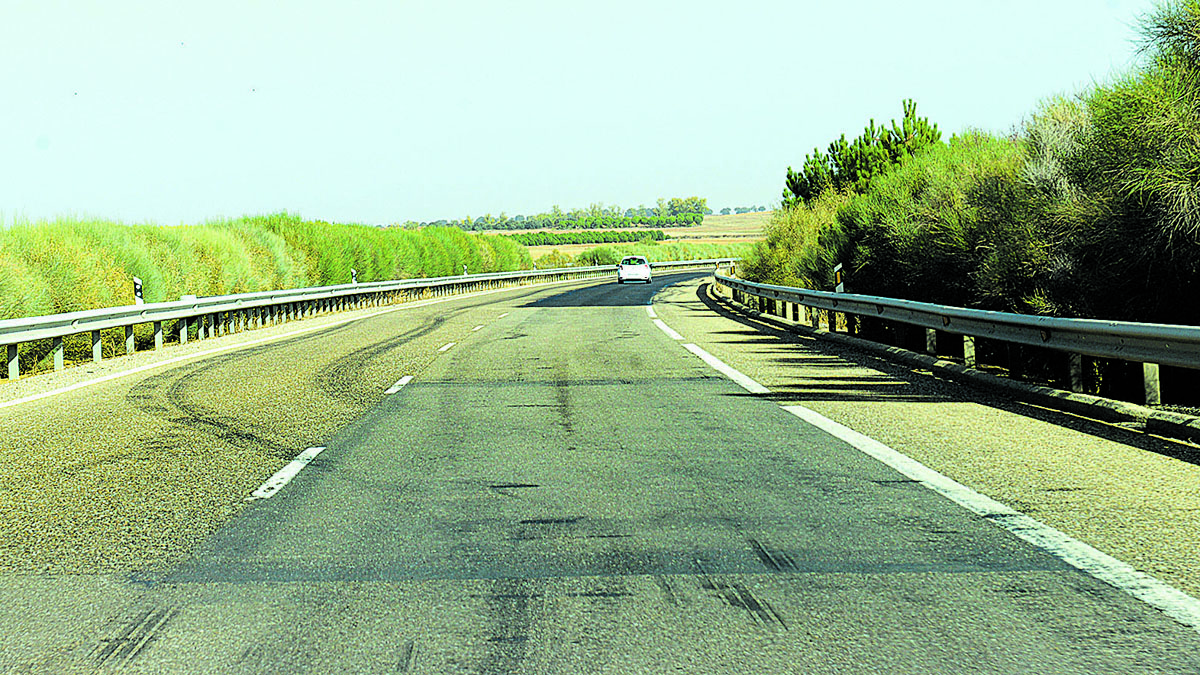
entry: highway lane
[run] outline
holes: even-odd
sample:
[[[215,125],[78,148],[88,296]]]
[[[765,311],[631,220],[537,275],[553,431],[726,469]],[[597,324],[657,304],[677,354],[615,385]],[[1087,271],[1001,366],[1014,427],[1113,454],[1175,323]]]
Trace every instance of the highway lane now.
[[[139,415],[187,412],[186,436],[237,453],[239,441],[275,462],[316,442],[327,448],[274,497],[253,503],[204,542],[164,564],[127,563],[131,578],[105,576],[82,590],[73,577],[11,579],[1,598],[39,590],[90,597],[95,616],[74,626],[55,625],[63,639],[22,662],[33,670],[144,672],[1090,672],[1196,672],[1200,635],[976,517],[719,375],[652,323],[645,307],[671,276],[647,287],[607,284],[506,294],[498,304],[455,309],[439,324],[432,309],[399,321],[400,314],[200,367],[174,369],[92,395],[93,399],[144,400]],[[321,414],[319,429],[288,413],[291,402]],[[394,396],[380,394],[403,373],[417,376]],[[686,335],[691,326],[660,301],[659,307]],[[328,368],[295,368],[293,358],[321,359]]]

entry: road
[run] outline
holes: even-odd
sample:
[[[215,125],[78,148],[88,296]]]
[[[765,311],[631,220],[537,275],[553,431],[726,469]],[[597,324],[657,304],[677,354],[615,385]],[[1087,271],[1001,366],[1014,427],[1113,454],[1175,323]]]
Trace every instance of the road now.
[[[646,286],[588,282],[502,293],[371,315],[341,325],[184,362],[1,411],[6,456],[30,455],[20,475],[45,481],[26,494],[5,493],[5,521],[46,528],[44,545],[32,544],[10,525],[1,543],[7,572],[0,580],[0,600],[12,609],[0,622],[9,637],[0,667],[13,672],[808,673],[1103,673],[1200,671],[1200,633],[946,499],[786,410],[777,396],[751,393],[682,346],[757,345],[743,326],[704,307],[699,275],[670,275]],[[245,501],[267,477],[309,446],[325,448],[270,498]],[[907,404],[946,399],[945,391],[903,395]],[[35,462],[74,470],[36,473]]]

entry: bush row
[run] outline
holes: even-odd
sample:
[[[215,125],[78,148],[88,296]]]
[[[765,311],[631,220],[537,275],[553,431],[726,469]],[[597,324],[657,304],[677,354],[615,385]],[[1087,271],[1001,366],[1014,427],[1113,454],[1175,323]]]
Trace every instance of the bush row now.
[[[174,300],[187,293],[202,296],[348,283],[355,268],[359,282],[461,274],[465,264],[471,273],[529,268],[532,263],[526,248],[506,237],[469,234],[453,227],[410,230],[308,221],[287,213],[185,226],[126,225],[108,221],[72,219],[17,224],[0,231],[0,318],[25,317],[132,304],[132,277],[142,278],[146,302]]]
[[[537,267],[544,269],[577,265],[587,266],[596,265],[613,265],[619,263],[623,257],[631,255],[641,255],[651,262],[698,260],[722,258],[740,258],[748,252],[750,244],[727,244],[674,242],[661,243],[643,241],[613,246],[602,246],[586,250],[573,257],[556,250],[538,258]]]
[[[1014,136],[969,133],[931,144],[842,191],[831,186],[775,213],[764,238],[741,267],[753,279],[831,289],[833,265],[841,261],[848,270],[847,290],[933,302],[1036,314],[1200,325],[1200,273],[1200,31],[1200,0],[1186,0],[1162,6],[1144,21],[1146,62],[1133,73],[1079,96],[1044,102]]]
[[[543,232],[521,233],[510,235],[503,235],[511,238],[524,246],[533,246],[635,242],[643,240],[661,241],[667,238],[662,230],[627,230],[623,231],[597,230],[584,230],[568,232]]]

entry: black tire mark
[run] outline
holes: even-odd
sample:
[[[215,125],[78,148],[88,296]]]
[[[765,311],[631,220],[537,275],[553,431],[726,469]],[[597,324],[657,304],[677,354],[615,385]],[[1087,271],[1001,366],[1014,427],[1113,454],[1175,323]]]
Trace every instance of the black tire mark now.
[[[436,316],[420,326],[386,340],[354,351],[336,360],[327,368],[317,373],[311,380],[316,389],[332,398],[360,407],[367,407],[377,402],[379,397],[379,391],[363,389],[360,375],[369,363],[383,354],[398,348],[407,343],[432,333],[444,325],[449,318],[454,318],[460,311],[447,316]]]
[[[92,654],[95,665],[100,667],[107,666],[123,667],[148,649],[159,637],[168,623],[178,615],[179,611],[172,608],[149,608],[134,614],[129,620],[120,622],[109,636],[100,639]]]
[[[187,446],[197,433],[216,437],[239,449],[250,448],[280,458],[287,458],[294,454],[294,448],[283,446],[233,417],[221,414],[187,402],[182,391],[199,371],[214,365],[210,362],[191,364],[147,378],[127,392],[126,402],[136,409],[167,423],[169,429],[145,440],[143,448],[149,452],[166,451]],[[219,364],[237,357],[229,355],[217,358]]]
[[[744,610],[748,613],[755,624],[764,627],[779,626],[786,630],[788,626],[784,618],[765,600],[758,598],[748,589],[736,582],[728,582],[716,579],[706,572],[703,564],[700,560],[696,560],[696,565],[700,571],[699,576],[700,589],[712,591],[729,606]]]
[[[751,538],[747,540],[756,555],[765,566],[773,571],[794,571],[798,568],[793,558],[785,552],[773,549],[768,549],[755,539]]]
[[[487,651],[480,672],[490,675],[497,675],[519,672],[528,650],[529,630],[532,623],[531,600],[539,599],[542,594],[531,591],[529,580],[519,579],[497,580],[494,592],[485,597],[488,622]]]

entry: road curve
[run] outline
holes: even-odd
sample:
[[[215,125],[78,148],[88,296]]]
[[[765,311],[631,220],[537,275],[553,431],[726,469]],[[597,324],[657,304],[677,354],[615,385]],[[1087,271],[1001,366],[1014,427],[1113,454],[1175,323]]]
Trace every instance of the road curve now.
[[[341,326],[138,375],[4,412],[0,420],[31,457],[19,470],[46,481],[46,501],[24,507],[7,498],[5,514],[27,527],[40,509],[56,539],[39,548],[5,531],[0,600],[20,609],[0,622],[13,639],[0,658],[0,668],[18,672],[385,672],[444,673],[730,672],[1043,673],[1196,672],[1200,667],[1200,634],[980,518],[782,409],[776,396],[751,393],[683,346],[755,341],[730,322],[709,324],[697,299],[696,275],[670,275],[646,286],[591,282],[505,293],[371,316]],[[317,447],[278,489],[249,496],[305,449]],[[38,475],[35,459],[49,466],[64,453],[84,457],[69,476]],[[148,479],[120,485],[140,468]]]

